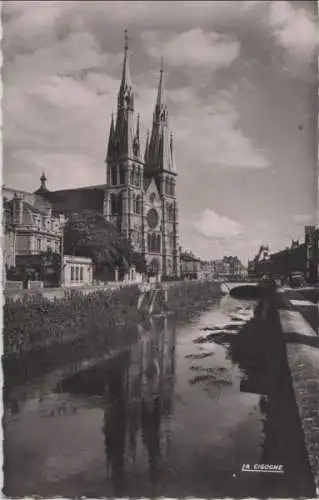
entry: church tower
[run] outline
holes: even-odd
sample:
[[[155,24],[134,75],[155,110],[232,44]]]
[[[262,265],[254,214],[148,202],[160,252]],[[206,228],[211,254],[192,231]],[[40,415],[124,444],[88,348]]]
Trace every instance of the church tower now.
[[[144,172],[145,178],[153,178],[158,190],[161,202],[161,258],[162,260],[161,271],[162,276],[179,276],[180,272],[179,243],[178,212],[176,193],[176,179],[177,175],[175,167],[173,137],[169,130],[168,123],[168,114],[165,96],[163,61],[161,61],[160,75],[154,112],[151,136],[146,145],[145,158],[145,167]]]
[[[117,228],[131,243],[135,251],[140,253],[146,258],[149,274],[165,276],[180,276],[179,251],[178,212],[176,196],[176,171],[174,157],[173,137],[168,128],[168,114],[165,96],[163,63],[161,63],[160,75],[152,124],[151,133],[147,135],[145,151],[142,158],[140,136],[140,115],[135,116],[134,101],[128,62],[128,45],[127,32],[125,32],[124,58],[120,88],[118,93],[116,117],[112,113],[106,159],[106,181],[103,211],[106,219],[113,223]]]
[[[136,252],[145,253],[143,233],[143,172],[144,164],[141,158],[140,143],[140,130],[139,117],[135,118],[134,107],[134,96],[131,83],[128,60],[128,42],[127,33],[125,30],[125,38],[124,57],[121,82],[118,94],[116,120],[112,113],[106,161],[106,175],[107,179],[105,191],[104,214],[132,244]]]

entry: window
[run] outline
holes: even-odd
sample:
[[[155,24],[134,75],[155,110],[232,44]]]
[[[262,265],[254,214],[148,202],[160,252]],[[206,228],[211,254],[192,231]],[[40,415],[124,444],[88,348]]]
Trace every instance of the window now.
[[[76,266],[75,270],[76,278],[75,276],[76,281],[79,281],[79,268],[80,267]]]
[[[71,281],[74,281],[75,277],[74,279],[74,266],[71,266]]]
[[[118,210],[117,201],[117,195],[114,193],[112,193],[111,196],[111,214],[114,215],[118,213],[117,210]]]
[[[51,240],[49,239],[47,239],[47,250],[50,250],[51,248]]]
[[[111,171],[111,180],[112,185],[117,185],[117,168],[116,166],[112,166]]]
[[[133,164],[131,174],[131,184],[134,185],[135,183],[135,175],[136,175],[135,171],[135,167]]]
[[[141,182],[141,172],[140,167],[138,167],[136,175],[136,185],[139,186],[140,186]]]
[[[122,193],[119,193],[117,197],[117,213],[118,215],[122,215],[123,198],[123,197]]]
[[[135,208],[136,210],[135,209],[136,214],[140,214],[141,212],[141,197],[138,195],[136,198],[136,204]]]
[[[149,233],[148,236],[148,251],[152,253],[160,253],[161,239],[160,235],[156,235],[155,233]]]
[[[83,270],[83,266],[81,266],[80,269],[80,281],[83,281],[84,277],[83,279],[83,273],[84,275]]]
[[[41,251],[41,239],[37,239],[36,242],[36,249],[37,251]]]
[[[120,169],[120,184],[123,185],[125,184],[125,171],[123,166],[121,166]]]

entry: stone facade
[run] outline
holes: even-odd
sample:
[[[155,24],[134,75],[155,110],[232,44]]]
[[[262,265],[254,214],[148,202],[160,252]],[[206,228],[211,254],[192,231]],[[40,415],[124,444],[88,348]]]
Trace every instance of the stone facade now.
[[[201,263],[201,261],[192,255],[187,253],[182,253],[180,257],[180,265],[181,275],[182,279],[199,279],[200,275]]]
[[[8,267],[13,267],[15,264],[15,256],[37,255],[50,249],[56,253],[60,253],[63,225],[64,221],[63,217],[57,217],[52,214],[52,206],[39,196],[35,194],[14,190],[4,187],[2,191],[4,212],[6,213],[6,221],[11,220],[10,225],[6,224],[5,239],[9,244],[4,247],[5,257],[8,261]]]
[[[93,274],[92,265],[92,258],[73,256],[63,256],[62,281],[63,286],[70,287],[74,287],[88,285],[92,285]]]
[[[176,276],[180,275],[179,252],[178,216],[176,194],[176,174],[173,149],[173,139],[168,127],[168,113],[164,95],[164,72],[161,68],[151,134],[147,138],[144,156],[141,151],[139,115],[135,121],[134,96],[129,74],[127,42],[126,42],[121,84],[118,95],[117,115],[115,120],[112,115],[106,162],[107,185],[105,189],[104,214],[131,242],[135,250],[145,256],[150,273],[165,276]]]

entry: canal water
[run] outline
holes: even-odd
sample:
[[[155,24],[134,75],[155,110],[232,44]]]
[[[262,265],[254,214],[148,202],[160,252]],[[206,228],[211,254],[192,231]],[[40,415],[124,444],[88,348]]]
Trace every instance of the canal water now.
[[[191,320],[175,322],[170,316],[159,316],[139,327],[139,341],[113,358],[82,363],[75,369],[51,373],[10,391],[4,413],[5,494],[9,496],[116,497],[152,497],[156,496],[177,497],[194,496],[199,497],[292,496],[291,474],[246,472],[241,469],[248,465],[272,463],[279,457],[284,468],[290,465],[277,446],[271,447],[279,433],[283,437],[278,407],[267,395],[267,385],[256,371],[251,378],[238,357],[233,355],[232,347],[253,315],[254,304],[237,301],[227,296],[213,303],[209,309],[199,313]]]

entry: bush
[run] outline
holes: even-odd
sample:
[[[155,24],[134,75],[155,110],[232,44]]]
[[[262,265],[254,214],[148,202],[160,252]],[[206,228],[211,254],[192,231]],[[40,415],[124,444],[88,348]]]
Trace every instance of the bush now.
[[[110,336],[122,326],[138,321],[138,312],[136,307],[138,294],[138,287],[125,287],[115,291],[98,292],[87,295],[83,295],[75,291],[68,293],[64,299],[56,299],[51,302],[40,294],[25,296],[18,302],[8,298],[4,306],[4,327],[3,331],[4,345],[4,355],[16,354],[44,347],[55,343],[66,342],[81,336],[98,335]]]

